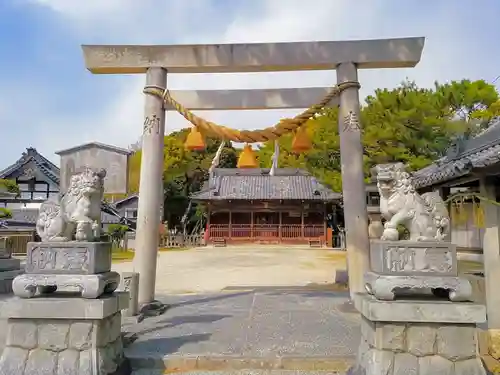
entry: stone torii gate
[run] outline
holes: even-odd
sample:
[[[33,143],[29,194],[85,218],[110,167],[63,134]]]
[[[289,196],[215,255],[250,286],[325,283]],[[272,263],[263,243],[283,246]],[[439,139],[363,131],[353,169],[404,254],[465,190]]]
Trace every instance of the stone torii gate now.
[[[146,74],[146,85],[166,89],[168,73],[231,73],[315,70],[337,70],[337,83],[358,81],[358,69],[401,68],[414,67],[420,61],[425,37],[373,40],[315,42],[194,45],[82,45],[86,67],[93,74]],[[139,304],[150,304],[154,299],[158,242],[158,220],[163,200],[163,194],[159,188],[162,177],[164,135],[165,131],[165,112],[168,108],[158,96],[146,95],[145,106],[137,224],[136,271],[140,273],[139,292]],[[341,92],[337,101],[329,105],[339,105],[339,127],[344,208],[350,293],[364,292],[363,276],[369,265],[369,248],[368,223],[363,170],[363,151],[359,126],[345,126],[346,117],[360,118],[359,87],[350,87]],[[294,89],[173,91],[172,95],[187,108],[194,110],[220,110],[306,108],[316,99],[324,96],[329,89],[323,88],[299,88]]]

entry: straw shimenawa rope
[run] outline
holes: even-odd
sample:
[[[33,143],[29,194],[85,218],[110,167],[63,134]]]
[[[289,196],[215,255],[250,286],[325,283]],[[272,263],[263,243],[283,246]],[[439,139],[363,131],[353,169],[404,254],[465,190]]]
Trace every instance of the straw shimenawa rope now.
[[[165,104],[169,104],[180,113],[183,117],[194,125],[203,134],[221,139],[221,140],[248,143],[263,142],[276,139],[287,133],[291,132],[302,126],[305,122],[318,113],[334,98],[346,89],[354,87],[359,88],[360,86],[359,82],[351,81],[347,81],[333,86],[326,96],[318,103],[313,105],[293,118],[283,119],[278,122],[275,126],[257,130],[239,130],[216,124],[206,120],[196,115],[173,98],[168,90],[154,85],[149,85],[144,88],[144,93],[154,95],[162,99]]]

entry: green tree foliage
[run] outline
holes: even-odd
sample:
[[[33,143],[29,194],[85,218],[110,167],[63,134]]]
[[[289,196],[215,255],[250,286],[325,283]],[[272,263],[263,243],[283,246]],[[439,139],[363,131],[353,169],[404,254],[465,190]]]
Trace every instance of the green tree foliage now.
[[[12,211],[10,209],[2,207],[0,207],[0,219],[7,219],[12,218]]]
[[[114,248],[118,248],[120,247],[120,243],[123,239],[125,237],[126,233],[129,230],[128,226],[120,224],[110,224],[107,229],[106,233],[109,237],[112,243],[113,247]]]
[[[500,114],[500,105],[498,93],[493,85],[488,83],[483,80],[472,81],[468,80],[454,81],[450,83],[441,85],[435,82],[435,95],[439,104],[449,117],[459,121],[464,124],[464,132],[467,136],[474,135],[487,127],[492,117]]]
[[[15,181],[16,180],[4,179],[0,179],[0,192],[2,191],[6,191],[6,192],[19,194],[20,192],[19,188]]]
[[[361,121],[363,129],[364,161],[365,173],[368,179],[370,169],[374,164],[400,161],[406,163],[412,171],[425,167],[444,154],[453,139],[461,135],[472,136],[487,127],[492,117],[500,115],[500,103],[498,94],[494,86],[483,81],[462,80],[444,84],[435,83],[433,89],[421,89],[413,82],[406,81],[394,89],[378,89],[374,94],[367,97],[361,111]],[[307,169],[321,181],[336,191],[341,191],[340,158],[340,150],[338,128],[338,109],[326,109],[323,113],[306,123],[314,148],[305,154],[295,155],[290,151],[293,136],[287,136],[280,140],[280,167],[297,167]],[[261,167],[270,167],[274,146],[273,142],[266,142],[258,152]]]
[[[361,112],[364,152],[364,167],[367,179],[373,164],[400,161],[406,163],[413,170],[422,168],[444,155],[451,142],[460,135],[472,136],[487,127],[492,117],[500,115],[500,102],[498,93],[494,86],[483,81],[462,80],[443,84],[435,83],[434,87],[429,89],[420,88],[413,82],[406,81],[393,89],[379,89],[365,99]],[[171,227],[178,224],[188,205],[188,195],[201,189],[208,176],[208,170],[221,141],[210,139],[206,140],[207,149],[203,152],[189,152],[184,149],[184,144],[189,128],[165,136],[163,183],[165,194],[165,218]],[[292,134],[283,136],[279,141],[280,148],[279,167],[306,168],[322,182],[336,191],[341,191],[340,156],[338,125],[338,109],[328,108],[306,124],[307,131],[314,145],[313,149],[305,153],[295,154],[291,152]],[[130,159],[130,191],[138,191],[141,153],[140,149]],[[256,150],[260,167],[270,168],[275,142],[266,142]],[[239,151],[227,144],[221,156],[220,167],[235,168]],[[195,216],[195,208],[188,216]]]
[[[209,138],[205,139],[206,149],[202,152],[194,152],[186,150],[184,144],[190,129],[185,129],[164,136],[163,186],[165,199],[164,210],[164,218],[168,223],[170,227],[178,226],[189,204],[189,195],[200,190],[204,182],[208,177],[208,172],[215,154],[219,147],[221,141]],[[131,157],[129,165],[129,192],[138,192],[140,180],[140,168],[142,151],[138,150]],[[228,141],[221,154],[219,168],[235,168],[237,161],[237,151],[234,147]]]

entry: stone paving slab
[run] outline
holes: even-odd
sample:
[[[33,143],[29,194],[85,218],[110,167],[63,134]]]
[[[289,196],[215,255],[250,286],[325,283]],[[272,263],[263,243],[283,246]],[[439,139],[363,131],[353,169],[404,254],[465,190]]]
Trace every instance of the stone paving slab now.
[[[317,364],[330,369],[353,359],[359,344],[359,315],[343,312],[341,308],[348,299],[344,292],[292,291],[253,291],[184,296],[171,296],[161,299],[172,306],[164,315],[147,319],[139,324],[124,326],[125,331],[137,333],[137,340],[126,349],[126,354],[132,361],[134,367],[155,367],[162,366],[167,369],[187,370],[202,369],[218,370],[228,368],[277,368],[318,369]],[[304,366],[303,361],[309,362]]]
[[[122,330],[136,336],[137,340],[126,349],[126,353],[136,368],[158,369],[215,370],[252,368],[257,369],[283,369],[326,370],[344,369],[353,361],[359,342],[359,315],[344,307],[348,296],[341,292],[297,290],[270,290],[232,292],[197,295],[175,295],[159,297],[162,301],[172,306],[164,315],[146,319],[138,324],[124,324]],[[4,344],[5,322],[0,320],[0,354]]]

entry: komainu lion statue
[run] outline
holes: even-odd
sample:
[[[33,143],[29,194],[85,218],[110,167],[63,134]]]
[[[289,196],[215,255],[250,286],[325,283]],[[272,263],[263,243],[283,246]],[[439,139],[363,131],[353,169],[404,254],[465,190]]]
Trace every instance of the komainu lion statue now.
[[[42,241],[63,242],[75,240],[78,241],[99,241],[100,237],[100,229],[101,201],[103,197],[105,170],[96,171],[90,168],[86,168],[80,173],[74,174],[71,178],[67,191],[59,200],[55,199],[49,199],[41,205],[38,219],[36,223],[36,230]]]
[[[444,202],[438,193],[431,192],[420,195],[415,191],[410,175],[406,172],[404,163],[379,164],[371,170],[376,177],[380,198],[380,211],[386,221],[381,239],[392,241],[399,240],[398,225],[403,225],[409,232],[410,236],[409,240],[416,241],[443,241],[449,232],[450,222],[448,211]]]

